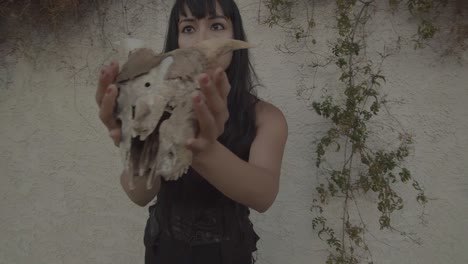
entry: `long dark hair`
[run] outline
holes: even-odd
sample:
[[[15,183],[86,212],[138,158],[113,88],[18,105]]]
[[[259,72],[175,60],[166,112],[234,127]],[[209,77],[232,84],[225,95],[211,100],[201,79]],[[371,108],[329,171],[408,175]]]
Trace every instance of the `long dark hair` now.
[[[255,105],[258,100],[254,88],[257,84],[257,77],[249,59],[249,50],[245,49],[234,51],[230,65],[226,71],[231,87],[228,97],[228,108],[230,117],[225,126],[224,134],[219,139],[219,141],[240,157],[247,157],[249,148],[244,145],[249,144],[255,135]],[[247,41],[246,35],[244,31],[242,20],[237,6],[233,0],[176,0],[171,12],[169,20],[169,24],[164,48],[164,52],[168,52],[178,48],[178,23],[180,18],[180,14],[186,16],[184,6],[185,4],[196,19],[200,19],[208,15],[215,15],[217,2],[219,4],[225,16],[232,21],[234,39]]]

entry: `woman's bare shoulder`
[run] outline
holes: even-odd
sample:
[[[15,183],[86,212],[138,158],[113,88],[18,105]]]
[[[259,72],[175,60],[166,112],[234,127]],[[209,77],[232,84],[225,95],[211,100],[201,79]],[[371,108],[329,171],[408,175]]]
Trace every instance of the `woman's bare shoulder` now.
[[[285,116],[281,110],[276,106],[271,103],[267,102],[268,101],[259,100],[256,105],[256,119],[257,127],[261,127],[267,123],[275,123],[278,125],[287,127],[286,119]]]

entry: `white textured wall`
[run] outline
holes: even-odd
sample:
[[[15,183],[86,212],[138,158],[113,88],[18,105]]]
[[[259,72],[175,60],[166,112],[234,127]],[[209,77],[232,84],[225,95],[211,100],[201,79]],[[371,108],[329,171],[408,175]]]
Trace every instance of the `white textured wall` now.
[[[93,14],[67,26],[67,31],[56,35],[40,34],[0,43],[1,52],[14,50],[0,59],[0,264],[27,263],[143,263],[143,230],[148,210],[132,204],[121,189],[118,178],[120,167],[118,153],[98,119],[94,96],[99,68],[116,56],[109,43],[126,37],[127,32],[150,43],[157,51],[161,48],[167,15],[163,13],[171,1],[141,1],[127,3],[127,14],[124,18],[120,0],[100,18]],[[461,52],[456,56],[441,57],[441,43],[424,50],[415,51],[406,42],[386,63],[384,67],[388,82],[385,88],[391,99],[404,99],[404,104],[392,104],[390,110],[402,128],[415,135],[414,152],[408,161],[408,166],[432,199],[426,210],[426,226],[418,225],[420,209],[412,200],[404,211],[396,214],[396,226],[417,233],[423,244],[415,245],[394,234],[379,231],[373,223],[369,227],[373,234],[367,236],[376,263],[468,263],[468,179],[467,175],[468,129],[467,107],[468,97],[468,52]],[[254,63],[265,87],[259,90],[259,94],[282,109],[288,120],[290,134],[284,159],[280,193],[273,207],[263,215],[252,213],[256,228],[261,237],[258,256],[260,264],[296,263],[324,263],[325,247],[312,230],[310,207],[318,176],[314,164],[314,141],[326,128],[326,123],[307,108],[305,102],[297,99],[296,90],[301,83],[298,77],[308,69],[299,67],[304,61],[302,56],[290,56],[277,52],[274,46],[283,42],[284,34],[278,29],[257,24],[258,2],[239,1],[249,39],[260,46],[252,51]],[[378,20],[374,21],[369,38],[369,53],[395,43],[395,33],[409,35],[416,25],[404,15],[397,17],[383,11]],[[319,30],[315,32],[319,44],[333,39],[331,8],[321,1],[315,15]],[[311,91],[314,98],[319,98],[322,87],[333,88],[335,72],[321,72],[315,79],[317,88]],[[372,222],[378,221],[371,208],[364,208],[366,218]]]

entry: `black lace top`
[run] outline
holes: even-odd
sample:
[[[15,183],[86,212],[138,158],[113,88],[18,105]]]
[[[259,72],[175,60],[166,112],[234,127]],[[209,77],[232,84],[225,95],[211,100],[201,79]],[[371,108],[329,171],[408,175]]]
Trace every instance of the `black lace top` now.
[[[187,174],[176,181],[168,181],[162,180],[156,203],[149,208],[150,217],[147,222],[144,241],[146,247],[145,264],[177,264],[181,263],[202,264],[249,264],[254,263],[252,253],[257,250],[256,244],[259,238],[255,232],[249,217],[249,208],[228,198],[200,176],[191,168]],[[248,154],[253,137],[244,137],[236,147],[241,150],[239,156],[245,160],[249,159]]]

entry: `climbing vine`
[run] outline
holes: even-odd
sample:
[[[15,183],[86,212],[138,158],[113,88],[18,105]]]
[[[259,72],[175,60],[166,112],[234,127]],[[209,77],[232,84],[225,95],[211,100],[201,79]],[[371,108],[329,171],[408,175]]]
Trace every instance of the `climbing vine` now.
[[[424,208],[428,200],[423,188],[405,165],[406,158],[410,155],[413,140],[410,134],[402,132],[395,134],[397,144],[384,148],[370,142],[372,136],[373,126],[372,120],[378,118],[388,102],[382,91],[385,87],[386,79],[381,66],[389,54],[384,50],[379,53],[381,63],[377,64],[367,57],[366,48],[366,26],[374,14],[376,0],[335,0],[335,11],[337,38],[330,43],[330,53],[320,62],[316,61],[308,65],[312,68],[334,65],[339,73],[339,88],[324,96],[321,101],[313,101],[311,107],[315,113],[329,121],[330,127],[317,142],[315,150],[316,159],[315,164],[325,176],[316,188],[316,195],[312,205],[314,215],[312,226],[319,238],[327,243],[330,252],[325,264],[341,264],[374,263],[365,235],[368,224],[362,217],[359,209],[358,196],[362,194],[373,194],[375,198],[375,208],[379,211],[378,224],[381,230],[395,231],[417,243],[417,239],[394,227],[392,219],[395,212],[403,209],[406,203],[399,191],[399,186],[409,184],[413,190],[416,201]],[[316,24],[312,15],[300,16],[294,13],[315,5],[315,1],[265,0],[264,4],[268,11],[268,17],[263,21],[271,27],[276,26],[283,28],[296,43],[317,44],[312,32]],[[416,49],[423,49],[426,43],[438,33],[439,29],[432,18],[447,8],[449,0],[389,0],[388,4],[395,12],[405,6],[411,15],[417,18],[419,22],[412,40]],[[339,214],[327,212],[327,206],[341,204]],[[285,45],[277,47],[282,51],[293,52],[290,47]],[[339,225],[329,219],[339,217]],[[313,58],[311,48],[304,48]],[[333,160],[327,162],[327,157]],[[305,17],[306,21],[299,19]]]

